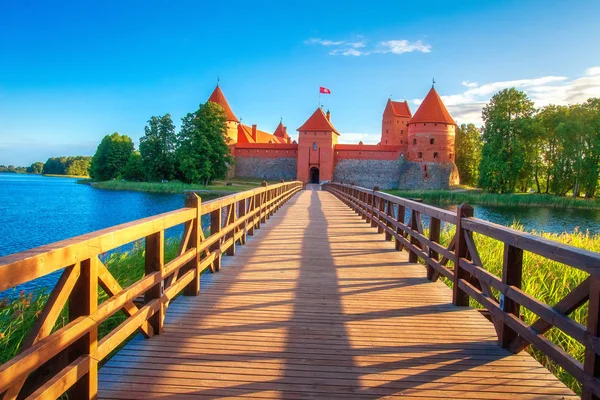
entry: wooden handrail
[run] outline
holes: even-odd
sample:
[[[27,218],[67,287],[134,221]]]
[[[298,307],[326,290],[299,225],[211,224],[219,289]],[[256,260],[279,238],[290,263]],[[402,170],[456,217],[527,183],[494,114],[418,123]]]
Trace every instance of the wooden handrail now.
[[[426,265],[428,280],[436,280],[440,276],[446,277],[453,286],[453,304],[468,307],[470,297],[488,309],[497,332],[499,345],[517,353],[531,344],[567,371],[582,384],[583,398],[600,398],[600,254],[571,246],[506,227],[473,217],[473,209],[467,205],[459,206],[456,213],[377,191],[351,185],[332,182],[324,185],[324,189],[332,193],[385,235],[386,239],[395,241],[396,250],[408,250],[409,261],[416,262],[420,259]],[[590,274],[588,278],[552,307],[521,290],[524,250],[584,271]],[[479,256],[473,233],[483,235],[504,243],[504,252],[502,276],[498,277],[486,270]],[[543,335],[554,326],[586,347],[584,364]],[[456,234],[447,248],[440,243],[440,222],[456,226]],[[587,326],[582,325],[568,316],[584,304],[588,305]],[[521,306],[529,310],[539,318],[530,325],[520,319]],[[430,236],[425,235],[421,219],[423,215],[430,217]],[[409,222],[404,222],[406,210],[410,211]],[[499,294],[499,299],[495,297],[494,290]]]
[[[177,294],[198,295],[200,275],[207,270],[218,271],[222,254],[235,255],[235,244],[245,244],[247,235],[251,234],[288,200],[304,187],[302,183],[296,181],[267,185],[203,203],[194,193],[187,193],[185,208],[142,219],[0,258],[0,292],[62,269],[62,274],[17,356],[0,366],[0,393],[4,400],[20,398],[57,398],[67,390],[71,398],[97,398],[97,365],[133,333],[140,331],[146,338],[161,333],[164,317],[170,303]],[[128,287],[122,288],[99,259],[98,255],[140,239],[145,239],[145,275]],[[168,263],[164,262],[165,229],[184,224],[184,231],[177,256]],[[128,316],[121,324],[99,340],[98,326],[121,309]],[[70,320],[64,327],[52,332],[60,313],[67,306]],[[205,237],[201,224],[201,217],[207,214],[211,216],[210,236]],[[98,305],[98,286],[108,294],[107,299]],[[144,296],[143,305],[139,307],[133,301]],[[221,216],[226,209],[228,219],[223,223]]]

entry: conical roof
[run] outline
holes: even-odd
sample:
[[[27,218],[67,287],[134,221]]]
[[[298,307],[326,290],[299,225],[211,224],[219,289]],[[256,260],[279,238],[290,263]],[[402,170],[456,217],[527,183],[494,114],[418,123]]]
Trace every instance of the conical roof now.
[[[339,133],[327,118],[325,114],[320,107],[307,119],[307,121],[296,131],[333,131],[339,135]]]
[[[228,121],[239,122],[237,118],[231,109],[222,91],[221,90],[218,84],[209,98],[208,101],[215,103],[221,106],[224,110]]]
[[[456,123],[451,116],[442,101],[436,90],[432,87],[414,115],[410,120],[408,124],[425,123],[439,123],[456,125]]]

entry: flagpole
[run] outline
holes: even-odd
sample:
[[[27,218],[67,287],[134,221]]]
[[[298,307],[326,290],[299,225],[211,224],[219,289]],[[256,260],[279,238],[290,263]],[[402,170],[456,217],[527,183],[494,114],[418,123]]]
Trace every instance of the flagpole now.
[[[320,99],[320,94],[321,94],[319,89],[318,102],[318,108],[322,107],[321,106]]]

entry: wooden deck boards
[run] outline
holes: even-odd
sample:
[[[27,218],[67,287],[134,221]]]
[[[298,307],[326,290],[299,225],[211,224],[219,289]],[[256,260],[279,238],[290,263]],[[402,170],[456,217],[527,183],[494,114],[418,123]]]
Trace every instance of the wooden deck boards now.
[[[163,334],[148,340],[139,337],[130,342],[99,371],[100,399],[141,399],[164,398],[193,399],[223,397],[269,398],[374,398],[398,396],[407,399],[442,398],[469,399],[559,399],[575,397],[562,383],[526,353],[514,355],[498,347],[494,327],[476,310],[451,305],[451,291],[442,282],[427,282],[425,267],[408,263],[406,253],[394,251],[394,246],[328,192],[306,190],[297,195],[271,218],[233,257],[224,257],[220,273],[203,276],[200,297],[179,297],[169,308]]]

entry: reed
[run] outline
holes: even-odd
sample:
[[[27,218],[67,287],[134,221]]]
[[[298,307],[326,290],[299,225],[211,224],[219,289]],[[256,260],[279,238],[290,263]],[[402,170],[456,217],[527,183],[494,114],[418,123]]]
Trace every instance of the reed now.
[[[260,181],[249,181],[217,182],[207,186],[196,184],[189,184],[178,181],[171,181],[163,183],[159,182],[140,182],[116,180],[98,182],[90,181],[84,181],[80,183],[88,184],[95,188],[109,190],[119,190],[136,191],[154,193],[183,193],[190,190],[199,191],[204,196],[215,197],[252,189],[260,186]]]

